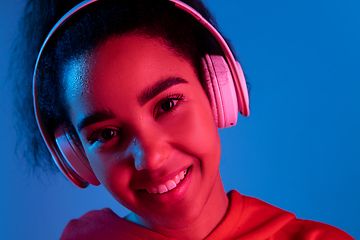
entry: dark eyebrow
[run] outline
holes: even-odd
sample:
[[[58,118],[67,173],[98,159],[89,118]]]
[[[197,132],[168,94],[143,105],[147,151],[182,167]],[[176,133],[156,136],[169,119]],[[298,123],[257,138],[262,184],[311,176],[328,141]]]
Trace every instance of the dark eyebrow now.
[[[155,84],[147,88],[138,96],[138,100],[141,106],[145,105],[147,102],[162,92],[171,87],[178,84],[183,83],[188,83],[186,80],[178,77],[171,77],[169,78],[168,78],[161,80]]]
[[[77,129],[79,133],[83,128],[84,128],[95,123],[111,119],[115,118],[115,114],[113,112],[106,110],[102,110],[104,111],[98,111],[90,114],[86,116],[77,124]]]
[[[153,85],[147,88],[139,95],[138,100],[141,106],[145,104],[150,100],[162,92],[171,87],[178,84],[183,83],[189,83],[184,79],[176,77],[171,77],[160,81]],[[77,129],[80,133],[82,129],[86,127],[95,123],[115,118],[115,114],[111,111],[107,110],[102,110],[104,111],[97,111],[86,116],[82,119],[81,119],[77,125]]]

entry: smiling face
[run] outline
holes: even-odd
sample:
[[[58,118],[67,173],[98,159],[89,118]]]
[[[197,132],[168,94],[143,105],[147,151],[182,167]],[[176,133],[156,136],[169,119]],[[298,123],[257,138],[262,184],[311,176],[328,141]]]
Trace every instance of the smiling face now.
[[[90,54],[67,64],[64,73],[65,94],[71,120],[76,129],[93,170],[99,180],[115,199],[140,217],[145,225],[150,228],[182,228],[192,223],[205,213],[204,209],[207,204],[215,202],[224,194],[219,174],[220,142],[208,99],[200,83],[196,72],[189,62],[180,57],[170,50],[158,39],[134,35],[124,35],[125,36],[111,38]],[[216,207],[212,210],[216,212]]]

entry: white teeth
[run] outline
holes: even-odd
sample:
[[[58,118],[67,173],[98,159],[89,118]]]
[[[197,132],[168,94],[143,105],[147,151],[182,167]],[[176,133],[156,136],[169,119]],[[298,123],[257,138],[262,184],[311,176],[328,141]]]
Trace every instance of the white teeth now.
[[[167,187],[163,184],[160,185],[156,188],[158,188],[158,192],[161,194],[168,191]]]
[[[181,181],[179,176],[177,176],[179,175],[175,176],[175,181],[176,185]]]
[[[153,187],[151,189],[151,193],[155,194],[159,192],[158,191],[157,188]]]
[[[185,173],[183,170],[182,172],[180,172],[179,176],[181,181],[182,179],[183,181],[185,174]]]
[[[172,179],[169,180],[163,184],[158,185],[157,187],[153,187],[146,189],[147,192],[151,194],[160,194],[165,193],[175,188],[180,182],[180,181],[184,179],[187,173],[187,169],[181,172]]]
[[[175,188],[177,185],[174,180],[170,180],[166,182],[165,185],[169,191]]]

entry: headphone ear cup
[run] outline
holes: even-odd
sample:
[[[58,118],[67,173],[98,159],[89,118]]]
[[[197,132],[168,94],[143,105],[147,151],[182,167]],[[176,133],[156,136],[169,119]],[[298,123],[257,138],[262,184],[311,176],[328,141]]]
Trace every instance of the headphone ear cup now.
[[[210,55],[206,54],[202,60],[203,64],[204,75],[205,81],[209,95],[215,121],[220,129],[233,126],[237,124],[238,110],[238,104],[236,92],[233,78],[231,72],[227,63],[223,57],[218,55]]]
[[[73,169],[79,177],[83,179],[89,183],[96,186],[100,185],[99,181],[95,175],[84,152],[82,148],[76,140],[71,134],[67,132],[65,126],[61,126],[56,129],[55,134],[55,141],[59,149],[63,156],[61,159],[61,163],[67,167]]]
[[[211,106],[215,123],[219,128],[218,104],[217,101],[215,94],[213,83],[213,73],[209,71],[208,62],[207,64],[206,55],[202,60],[203,74],[205,86],[207,91]]]

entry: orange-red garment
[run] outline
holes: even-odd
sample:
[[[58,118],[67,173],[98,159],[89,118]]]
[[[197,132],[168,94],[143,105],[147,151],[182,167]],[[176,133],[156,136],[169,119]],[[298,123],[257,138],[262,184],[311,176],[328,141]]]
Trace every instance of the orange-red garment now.
[[[354,240],[351,236],[339,229],[326,224],[307,220],[297,219],[294,214],[280,209],[255,198],[243,196],[233,190],[228,193],[230,204],[225,217],[215,230],[206,238],[207,240],[224,239],[255,240],[288,240],[292,239],[299,240]]]
[[[225,217],[217,227],[205,240],[233,239],[246,240],[288,240],[292,239],[299,240],[354,240],[353,238],[341,230],[326,224],[306,220],[296,219],[295,215],[275,207],[255,198],[243,196],[233,190],[228,193],[230,204]],[[80,218],[69,222],[62,234],[61,240],[70,240],[74,239],[78,240],[105,239],[157,239],[155,240],[172,239],[167,237],[119,217],[109,209],[103,209],[88,212]]]

